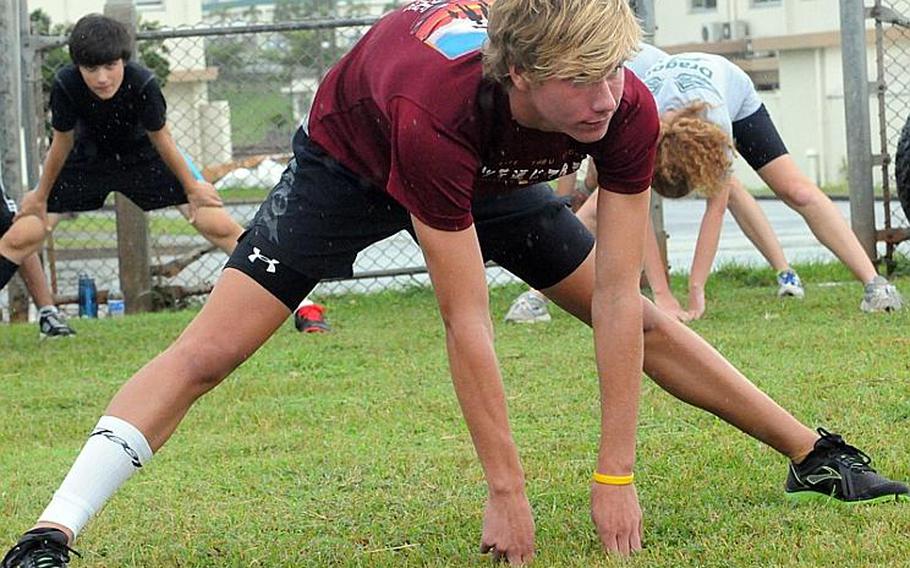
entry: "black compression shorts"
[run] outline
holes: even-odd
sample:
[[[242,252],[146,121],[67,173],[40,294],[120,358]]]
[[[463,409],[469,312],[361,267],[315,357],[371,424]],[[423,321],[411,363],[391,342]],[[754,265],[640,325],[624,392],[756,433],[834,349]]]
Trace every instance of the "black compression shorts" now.
[[[408,212],[388,195],[361,179],[329,157],[314,143],[306,142],[306,150],[293,159],[277,184],[261,207],[226,265],[246,273],[293,310],[321,279],[351,276],[356,255],[369,245],[404,230],[414,233]],[[472,212],[484,260],[494,261],[537,289],[545,289],[558,283],[573,272],[587,257],[594,245],[593,237],[561,199],[555,196],[547,184],[540,184],[474,201]]]

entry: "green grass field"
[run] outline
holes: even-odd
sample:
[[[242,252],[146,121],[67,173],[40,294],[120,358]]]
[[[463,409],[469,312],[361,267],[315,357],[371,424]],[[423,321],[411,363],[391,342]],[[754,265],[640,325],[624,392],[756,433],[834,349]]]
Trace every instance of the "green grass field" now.
[[[334,334],[300,336],[289,322],[252,358],[192,410],[170,443],[119,492],[76,544],[85,557],[73,567],[374,566],[486,566],[490,561],[478,553],[484,482],[449,380],[440,321],[430,291],[327,298]],[[500,321],[519,287],[494,288],[491,301],[514,433],[527,475],[527,490],[537,520],[537,566],[725,567],[740,566],[907,566],[910,549],[910,503],[843,508],[834,505],[792,506],[783,497],[786,460],[717,419],[680,403],[645,379],[641,403],[636,484],[645,514],[645,551],[627,563],[607,558],[600,551],[588,510],[589,479],[597,446],[599,405],[590,331],[560,311],[549,325],[507,326]],[[727,267],[709,281],[709,314],[692,325],[774,398],[810,425],[827,426],[870,453],[883,473],[910,480],[910,310],[888,315],[863,315],[858,309],[861,290],[840,267],[798,267],[808,289],[805,301],[778,301],[770,273]],[[168,345],[194,315],[189,311],[76,322],[76,340],[39,343],[34,325],[0,327],[4,356],[0,363],[0,540],[5,548],[35,519],[51,496],[111,396],[131,373]],[[910,278],[902,277],[897,284],[910,293]],[[685,284],[676,276],[674,286],[681,293]]]

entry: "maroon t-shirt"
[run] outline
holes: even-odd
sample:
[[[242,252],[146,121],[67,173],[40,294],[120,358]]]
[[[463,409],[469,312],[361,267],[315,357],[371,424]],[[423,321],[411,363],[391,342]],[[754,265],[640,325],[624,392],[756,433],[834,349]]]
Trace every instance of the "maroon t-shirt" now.
[[[486,37],[487,0],[420,0],[394,11],[380,20],[326,76],[315,97],[308,124],[311,139],[354,173],[375,183],[425,224],[441,230],[461,230],[472,224],[471,200],[488,192],[506,191],[554,179],[578,169],[586,154],[594,157],[602,189],[620,193],[637,193],[646,190],[651,182],[659,123],[655,103],[648,89],[626,69],[624,94],[603,140],[586,145],[563,134],[536,130],[519,125],[511,116],[507,93],[501,85],[482,78],[480,46]]]

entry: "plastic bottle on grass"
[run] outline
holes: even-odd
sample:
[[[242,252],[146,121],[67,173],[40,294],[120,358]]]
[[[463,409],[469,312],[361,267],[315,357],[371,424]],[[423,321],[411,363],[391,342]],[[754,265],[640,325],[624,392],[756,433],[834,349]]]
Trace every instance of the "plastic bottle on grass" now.
[[[123,295],[118,288],[114,288],[109,291],[107,303],[108,313],[108,317],[122,317],[125,313],[125,304]]]

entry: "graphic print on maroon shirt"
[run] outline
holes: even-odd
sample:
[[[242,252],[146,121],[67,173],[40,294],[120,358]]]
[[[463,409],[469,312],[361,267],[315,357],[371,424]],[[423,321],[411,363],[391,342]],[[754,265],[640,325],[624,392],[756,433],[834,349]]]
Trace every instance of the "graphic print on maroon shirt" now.
[[[461,230],[472,224],[471,199],[492,192],[508,191],[560,177],[577,169],[586,154],[594,156],[603,189],[629,194],[646,190],[650,184],[659,125],[653,98],[636,76],[626,70],[624,94],[603,140],[585,145],[565,135],[522,127],[511,116],[507,91],[499,84],[482,78],[481,47],[485,38],[489,1],[443,0],[420,0],[392,12],[376,23],[358,43],[330,70],[317,92],[308,123],[310,138],[345,166],[383,190],[424,223],[441,230]]]

